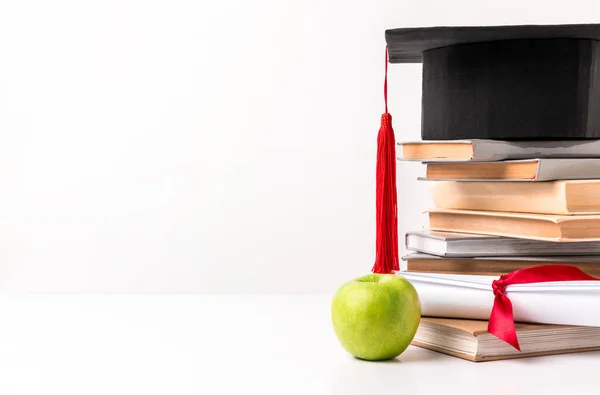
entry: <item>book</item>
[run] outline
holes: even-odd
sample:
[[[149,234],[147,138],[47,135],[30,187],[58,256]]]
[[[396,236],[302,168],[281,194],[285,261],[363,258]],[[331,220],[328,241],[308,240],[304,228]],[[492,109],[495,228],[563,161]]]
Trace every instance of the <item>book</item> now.
[[[564,325],[595,326],[600,327],[600,281],[563,281],[516,284],[506,286],[505,293],[512,303],[514,322]],[[422,316],[448,318],[488,320],[494,303],[494,295],[491,283],[498,278],[497,276],[427,273],[415,273],[400,271],[395,274],[404,277],[416,288],[421,304]]]
[[[416,333],[411,343],[412,345],[475,362],[479,362],[560,354],[600,350],[600,328],[564,325],[552,325],[516,323],[515,327],[521,348],[520,352],[488,332],[487,327],[488,322],[484,320],[474,320],[422,317]]]
[[[429,227],[434,230],[467,233],[486,234],[500,236],[559,242],[571,241],[575,242],[584,241],[600,241],[600,215],[590,215],[566,216],[520,213],[481,211],[438,209],[429,210]]]
[[[398,159],[405,161],[495,161],[540,158],[595,158],[600,157],[600,140],[569,140],[511,141],[476,139],[470,140],[437,140],[398,142]]]
[[[420,253],[412,253],[401,258],[406,262],[406,272],[434,273],[455,274],[490,275],[498,277],[505,274],[528,267],[544,265],[563,265],[565,264],[576,267],[589,275],[600,278],[600,256],[554,256],[540,257],[532,256],[510,257],[483,257],[461,258],[446,258]]]
[[[480,256],[497,257],[539,256],[582,255],[595,255],[600,254],[600,242],[568,242],[558,243],[551,241],[545,241],[476,234],[448,232],[427,229],[420,231],[410,231],[405,234],[405,246],[407,250],[443,257],[476,257]]]
[[[497,162],[465,162],[461,163],[445,162],[426,162],[426,177],[417,177],[420,180],[477,181],[518,181],[525,182],[586,179],[600,179],[600,158],[563,159],[547,158],[534,158],[536,159],[501,161]]]
[[[519,212],[566,215],[589,214],[600,214],[600,180],[559,180],[555,181],[529,183],[507,182],[463,182],[441,181],[432,184],[431,193],[434,204],[437,208],[474,210]]]

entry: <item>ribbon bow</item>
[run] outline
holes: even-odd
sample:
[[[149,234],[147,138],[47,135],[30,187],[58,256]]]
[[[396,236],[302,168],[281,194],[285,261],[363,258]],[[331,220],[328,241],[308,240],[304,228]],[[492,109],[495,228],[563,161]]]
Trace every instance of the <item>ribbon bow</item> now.
[[[512,304],[510,300],[506,295],[506,289],[509,285],[531,283],[565,281],[577,281],[600,280],[588,275],[579,269],[573,266],[559,265],[541,265],[518,270],[502,276],[498,279],[492,282],[492,288],[495,298],[488,325],[488,332],[496,336],[521,351],[517,337],[514,322]]]

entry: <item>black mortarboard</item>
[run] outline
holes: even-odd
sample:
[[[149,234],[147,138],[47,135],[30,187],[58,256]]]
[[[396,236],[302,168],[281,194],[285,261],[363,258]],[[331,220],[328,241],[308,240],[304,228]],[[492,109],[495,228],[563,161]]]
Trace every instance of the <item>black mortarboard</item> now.
[[[422,100],[422,140],[474,139],[521,140],[593,139],[600,138],[600,24],[580,24],[576,25],[529,25],[473,27],[433,27],[392,29],[385,32],[390,63],[423,63]]]

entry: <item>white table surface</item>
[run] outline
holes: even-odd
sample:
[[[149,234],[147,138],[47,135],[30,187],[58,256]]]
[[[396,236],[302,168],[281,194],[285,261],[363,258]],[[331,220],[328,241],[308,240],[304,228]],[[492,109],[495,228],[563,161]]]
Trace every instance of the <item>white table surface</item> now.
[[[351,357],[338,344],[329,322],[329,296],[51,296],[35,295],[31,296],[4,296],[0,298],[0,395],[28,394],[92,395],[97,394],[255,394],[370,394],[490,394],[598,394],[600,358],[599,352],[480,363],[469,362],[411,346],[393,362],[364,362]]]

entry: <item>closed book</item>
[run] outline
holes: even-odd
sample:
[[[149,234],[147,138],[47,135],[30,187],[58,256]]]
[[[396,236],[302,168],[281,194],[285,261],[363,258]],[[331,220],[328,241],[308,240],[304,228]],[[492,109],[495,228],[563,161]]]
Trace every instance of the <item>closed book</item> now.
[[[417,253],[412,253],[401,258],[406,264],[406,272],[457,274],[489,275],[498,277],[511,272],[533,266],[552,265],[567,265],[574,266],[591,276],[600,278],[600,256],[548,256],[544,257],[532,256],[510,257],[485,257],[463,258],[444,258],[432,255]]]
[[[481,234],[559,242],[600,241],[600,215],[590,215],[568,216],[482,211],[434,209],[429,211],[429,227],[435,230]]]
[[[476,139],[470,140],[435,140],[398,142],[398,159],[404,161],[495,161],[540,158],[589,158],[600,157],[600,140],[567,140],[511,141]]]
[[[426,177],[419,177],[420,180],[474,181],[513,181],[528,182],[562,180],[593,179],[600,179],[600,158],[563,159],[549,158],[537,158],[533,159],[501,161],[497,162],[467,162],[463,163],[443,162],[426,162]]]
[[[484,320],[453,319],[429,317],[422,317],[419,326],[411,344],[415,346],[475,362],[479,362],[520,358],[600,350],[600,328],[579,326],[532,324],[516,323],[515,327],[521,348],[520,352],[508,344],[502,341],[487,331],[488,322]]]
[[[545,241],[477,234],[449,232],[427,229],[418,231],[408,231],[405,236],[405,246],[407,250],[443,257],[476,257],[480,256],[495,257],[542,256],[596,255],[600,254],[600,242],[596,241],[588,242],[566,242],[558,243],[550,241]]]
[[[558,243],[551,241],[534,240],[509,237],[494,236],[472,233],[459,233],[438,231],[427,229],[418,231],[408,231],[404,237],[406,250],[444,257],[476,257],[480,256],[497,257],[538,256],[583,255],[600,255],[600,241],[580,242],[566,242]]]
[[[442,181],[434,183],[431,187],[431,193],[434,204],[437,208],[475,210],[517,212],[566,215],[589,214],[600,214],[600,180],[559,180],[554,181],[530,183],[508,182],[464,182]]]
[[[511,300],[515,322],[583,326],[600,326],[600,281],[590,280],[586,281],[558,281],[508,285],[505,290],[505,294]],[[427,273],[413,273],[402,271],[396,274],[405,278],[415,287],[420,299],[422,316],[449,318],[488,320],[494,303],[493,281],[499,278],[495,276]]]

